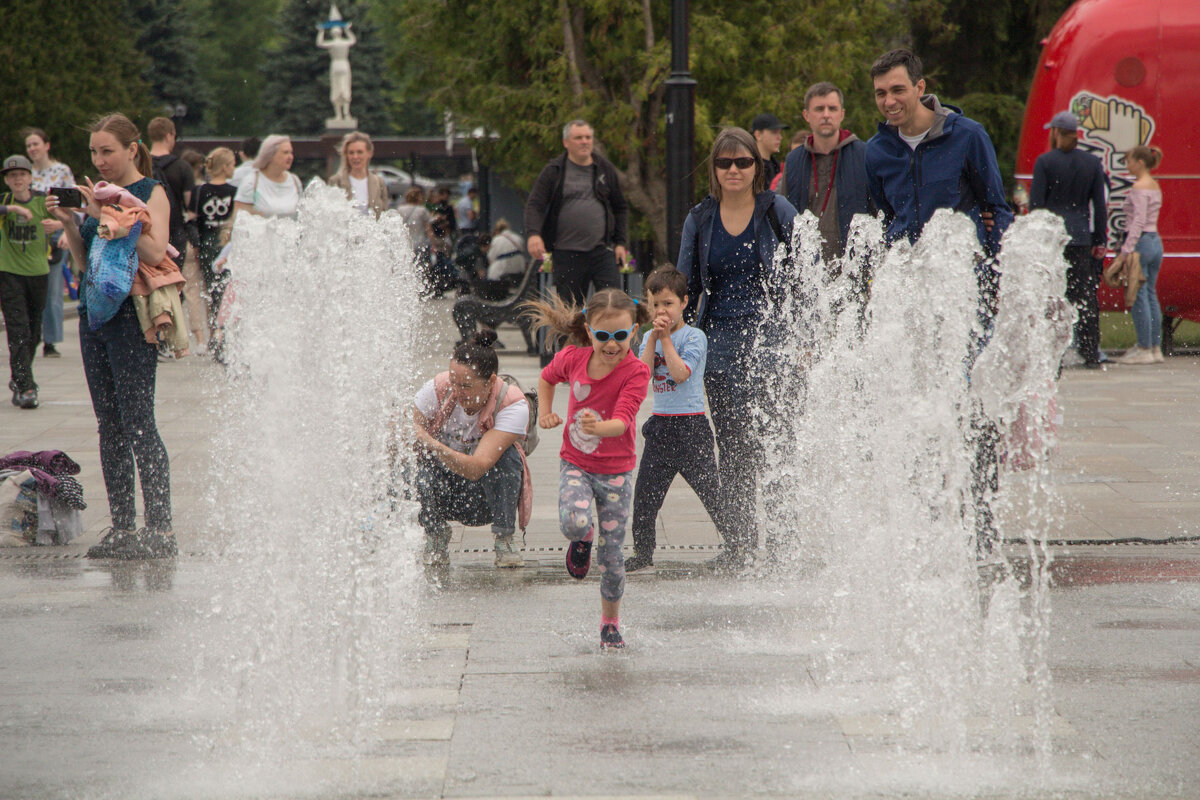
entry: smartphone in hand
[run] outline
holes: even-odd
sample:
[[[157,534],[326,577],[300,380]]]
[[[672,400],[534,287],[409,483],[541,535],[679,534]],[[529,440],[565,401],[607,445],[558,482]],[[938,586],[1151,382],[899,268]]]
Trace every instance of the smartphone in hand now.
[[[69,187],[54,187],[49,190],[49,193],[59,198],[59,206],[65,208],[82,208],[83,204],[83,195],[78,189]]]

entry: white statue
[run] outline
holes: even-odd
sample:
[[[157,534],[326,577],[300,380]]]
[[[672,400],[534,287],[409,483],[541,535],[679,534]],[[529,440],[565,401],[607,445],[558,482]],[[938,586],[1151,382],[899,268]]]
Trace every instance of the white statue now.
[[[357,128],[357,121],[350,115],[351,89],[351,69],[349,59],[349,50],[357,41],[350,29],[352,23],[343,21],[340,13],[336,5],[332,5],[328,22],[319,23],[316,44],[319,48],[328,50],[330,57],[330,101],[334,109],[334,117],[326,120],[327,127],[332,129]],[[325,39],[327,30],[330,38]]]

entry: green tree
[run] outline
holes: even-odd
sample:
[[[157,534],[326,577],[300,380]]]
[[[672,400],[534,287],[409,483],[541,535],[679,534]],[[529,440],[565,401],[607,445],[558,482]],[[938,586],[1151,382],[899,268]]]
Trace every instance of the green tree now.
[[[211,96],[203,126],[217,135],[232,136],[266,135],[262,101],[265,79],[262,67],[266,52],[273,44],[274,22],[281,0],[240,0],[232,14],[228,0],[185,0],[197,29],[194,47],[201,79],[208,87]]]
[[[983,124],[993,141],[1001,170],[1011,186],[1024,108],[1040,52],[1040,43],[1073,0],[998,0],[986,4],[971,0],[948,0],[941,23],[931,26],[919,22],[914,28],[914,48],[923,60],[930,90],[963,109],[964,113]]]
[[[162,115],[172,117],[179,126],[181,136],[201,129],[205,123],[205,113],[210,101],[209,87],[198,69],[197,56],[197,31],[189,5],[181,0],[126,0],[127,11],[138,33],[136,47],[150,59],[141,76],[151,87],[152,94]],[[186,107],[186,113],[182,115],[167,110]]]
[[[333,115],[329,99],[329,58],[326,52],[316,47],[317,24],[328,19],[330,4],[325,0],[285,0],[276,18],[276,42],[268,51],[263,68],[265,79],[262,101],[266,124],[272,131],[294,135],[314,135],[323,132],[326,119]],[[351,110],[361,130],[381,134],[392,133],[391,111],[393,80],[387,66],[384,42],[369,12],[369,3],[349,1],[337,4],[342,16],[352,24],[357,43],[349,52],[353,79]]]
[[[485,161],[527,187],[548,158],[561,151],[561,125],[575,116],[592,121],[602,150],[620,170],[622,188],[654,238],[658,254],[665,253],[665,81],[669,72],[669,3],[646,0],[510,0],[498,4],[463,0],[401,0],[376,9],[386,30],[398,38],[394,64],[406,78],[404,96],[422,99],[435,108],[453,112],[461,130],[480,127],[495,135],[477,143]],[[718,127],[732,124],[747,126],[754,115],[767,109],[798,125],[805,88],[818,80],[839,81],[847,95],[850,123],[863,132],[874,116],[867,70],[885,42],[918,19],[933,29],[943,0],[909,0],[901,11],[893,0],[865,0],[851,5],[839,0],[803,0],[785,11],[773,0],[699,0],[691,4],[691,70],[699,83],[696,104],[697,161],[701,166]],[[707,188],[702,165],[696,183],[701,192]]]
[[[54,5],[54,14],[47,13],[46,3],[35,0],[8,0],[0,6],[0,83],[4,88],[4,101],[0,105],[0,149],[6,155],[25,152],[19,129],[29,125],[45,128],[52,141],[52,154],[70,165],[77,176],[96,175],[89,158],[86,125],[91,118],[110,111],[121,111],[143,125],[153,109],[148,86],[141,76],[149,60],[137,50],[127,28],[117,20],[110,9],[91,0],[62,0]]]

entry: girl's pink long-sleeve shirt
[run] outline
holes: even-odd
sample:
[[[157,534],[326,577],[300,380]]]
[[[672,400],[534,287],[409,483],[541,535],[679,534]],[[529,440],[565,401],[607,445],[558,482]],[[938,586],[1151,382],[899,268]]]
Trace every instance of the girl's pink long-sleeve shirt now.
[[[568,410],[560,455],[562,459],[590,473],[603,474],[618,474],[632,471],[636,465],[636,415],[647,395],[650,375],[649,368],[631,352],[604,378],[596,381],[588,377],[587,366],[593,349],[569,345],[558,352],[550,364],[542,370],[541,377],[551,384],[566,384],[569,393]],[[618,437],[598,437],[583,432],[578,416],[585,410],[592,410],[600,420],[618,419],[625,423],[625,433]],[[541,409],[539,413],[546,413],[551,409]]]

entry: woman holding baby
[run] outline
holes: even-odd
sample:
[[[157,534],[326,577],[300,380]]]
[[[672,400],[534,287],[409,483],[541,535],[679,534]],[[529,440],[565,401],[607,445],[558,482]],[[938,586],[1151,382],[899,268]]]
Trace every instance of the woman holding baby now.
[[[80,291],[79,322],[82,359],[98,426],[101,463],[113,523],[99,543],[88,551],[88,558],[141,559],[174,556],[178,551],[172,527],[168,454],[157,430],[154,411],[157,350],[145,337],[131,298],[126,296],[113,317],[94,328],[88,321],[85,292]],[[151,265],[161,265],[167,257],[170,204],[164,189],[152,177],[152,160],[136,126],[125,116],[116,112],[96,119],[89,128],[91,159],[102,180],[124,189],[146,205],[150,222],[142,228],[136,246],[138,261]],[[77,262],[86,265],[97,235],[101,211],[90,177],[79,189],[87,217],[80,227],[70,212],[59,207],[58,197],[47,197],[47,206],[64,225],[65,234]],[[135,464],[145,503],[143,528],[135,527]]]

